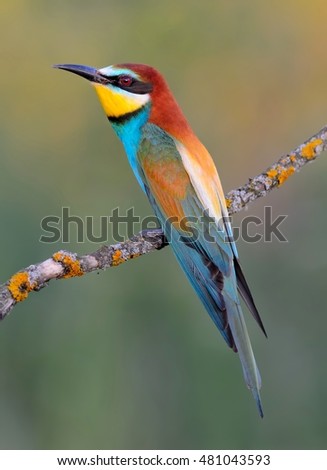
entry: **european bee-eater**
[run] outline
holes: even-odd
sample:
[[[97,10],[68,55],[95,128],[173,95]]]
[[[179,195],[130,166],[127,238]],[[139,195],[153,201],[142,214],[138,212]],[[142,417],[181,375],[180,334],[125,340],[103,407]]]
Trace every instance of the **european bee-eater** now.
[[[147,65],[125,63],[98,69],[82,65],[64,64],[55,66],[86,78],[94,87],[107,117],[124,146],[129,162],[140,185],[146,194],[180,264],[213,321],[230,347],[239,354],[245,380],[255,399],[261,416],[263,416],[260,394],[261,381],[240,304],[239,293],[265,334],[265,330],[239,263],[237,251],[228,217],[228,212],[218,173],[211,156],[193,132],[164,79],[158,71]]]

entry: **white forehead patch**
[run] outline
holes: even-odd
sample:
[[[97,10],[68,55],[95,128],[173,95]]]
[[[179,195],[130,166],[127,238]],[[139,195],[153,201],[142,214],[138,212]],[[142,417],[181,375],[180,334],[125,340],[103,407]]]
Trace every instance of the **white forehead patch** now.
[[[139,80],[140,78],[136,73],[128,69],[118,68],[112,65],[110,66],[109,66],[99,69],[99,72],[109,77],[111,76],[113,77],[119,75],[128,75],[134,78]]]

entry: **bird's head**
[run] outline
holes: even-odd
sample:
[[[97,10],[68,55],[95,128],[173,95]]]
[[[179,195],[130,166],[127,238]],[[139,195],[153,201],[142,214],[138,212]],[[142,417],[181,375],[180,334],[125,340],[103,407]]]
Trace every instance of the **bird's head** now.
[[[66,70],[86,78],[94,87],[104,110],[108,118],[113,120],[122,118],[126,115],[136,112],[145,106],[151,104],[152,94],[156,88],[162,89],[165,85],[164,80],[156,70],[149,66],[134,64],[130,64],[114,65],[98,69],[89,66],[69,64],[60,64],[53,67]]]
[[[104,110],[109,120],[113,122],[122,122],[145,107],[149,107],[149,121],[150,121],[175,134],[176,125],[185,127],[187,123],[171,92],[165,80],[159,72],[151,66],[140,64],[128,64],[113,65],[99,69],[83,65],[69,64],[62,64],[56,65],[53,67],[68,71],[87,79],[94,87]]]

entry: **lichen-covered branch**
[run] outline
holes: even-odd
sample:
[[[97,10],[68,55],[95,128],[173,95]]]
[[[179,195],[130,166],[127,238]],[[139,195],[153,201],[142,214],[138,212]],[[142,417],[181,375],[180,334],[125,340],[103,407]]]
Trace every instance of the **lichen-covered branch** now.
[[[31,291],[37,291],[47,286],[49,281],[53,279],[66,279],[80,276],[95,271],[118,266],[128,260],[133,259],[156,250],[163,248],[167,243],[161,229],[151,229],[139,233],[128,240],[124,242],[109,246],[103,246],[96,251],[86,255],[79,256],[76,254],[62,250],[53,254],[50,258],[42,262],[30,266],[23,270],[16,273],[4,284],[0,286],[0,320],[10,313],[13,307],[18,303],[26,299]]]
[[[303,166],[317,158],[323,151],[327,149],[327,125],[313,136],[290,153],[282,156],[279,160],[268,168],[264,172],[249,180],[245,185],[230,191],[226,196],[226,202],[230,215],[240,211],[251,202],[261,197],[265,196],[273,189],[280,186],[294,173],[302,169]]]
[[[50,258],[16,273],[4,284],[0,285],[0,319],[4,318],[18,302],[25,300],[31,291],[37,291],[46,286],[51,279],[64,279],[81,276],[87,273],[117,266],[126,261],[162,248],[168,244],[161,229],[151,229],[141,232],[125,242],[109,246],[104,246],[93,253],[81,256],[63,250],[56,253]],[[317,158],[327,147],[327,125],[304,143],[288,154],[283,156],[265,171],[247,182],[245,185],[229,192],[226,197],[227,206],[230,215],[240,211],[251,202],[258,198],[266,196],[271,190],[281,185],[294,173],[299,170],[306,164]]]

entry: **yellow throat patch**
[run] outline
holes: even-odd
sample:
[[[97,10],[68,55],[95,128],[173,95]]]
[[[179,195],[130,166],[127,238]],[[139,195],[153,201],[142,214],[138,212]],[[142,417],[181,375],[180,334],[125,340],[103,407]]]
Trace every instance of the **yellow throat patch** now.
[[[142,107],[149,99],[149,97],[147,94],[141,95],[133,95],[123,91],[113,89],[109,87],[96,83],[91,84],[94,86],[99,99],[105,112],[108,117],[120,117],[124,115],[135,111]]]

